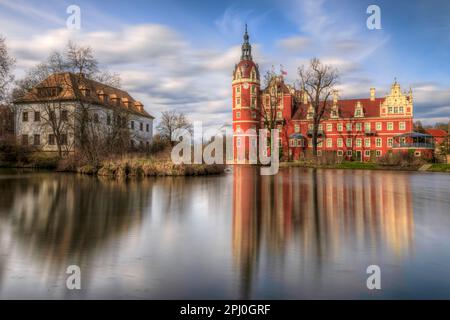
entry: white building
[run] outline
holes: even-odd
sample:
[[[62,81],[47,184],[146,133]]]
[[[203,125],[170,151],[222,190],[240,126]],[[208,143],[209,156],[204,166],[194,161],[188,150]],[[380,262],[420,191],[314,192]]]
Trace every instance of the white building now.
[[[130,146],[136,148],[145,148],[149,146],[153,135],[153,116],[146,112],[142,103],[133,99],[127,92],[89,79],[83,76],[70,73],[58,73],[52,75],[36,86],[21,98],[15,101],[15,133],[23,145],[33,145],[43,151],[58,151],[58,143],[66,151],[73,151],[76,145],[75,134],[81,124],[81,120],[89,123],[89,128],[101,134],[109,134],[118,124],[129,129]]]

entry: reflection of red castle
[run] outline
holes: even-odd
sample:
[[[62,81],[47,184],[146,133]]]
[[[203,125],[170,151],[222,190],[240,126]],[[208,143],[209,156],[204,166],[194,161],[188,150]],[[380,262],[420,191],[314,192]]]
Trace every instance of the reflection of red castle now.
[[[375,98],[375,88],[370,88],[370,98],[339,100],[337,90],[333,95],[319,127],[318,155],[329,154],[356,160],[368,160],[383,156],[392,151],[403,151],[414,150],[416,155],[431,155],[433,148],[432,137],[413,133],[413,103],[412,90],[407,93],[401,91],[400,85],[396,81],[391,87],[390,93],[382,98]],[[234,69],[232,85],[233,143],[234,158],[236,162],[248,162],[250,146],[256,149],[257,143],[254,132],[250,129],[257,130],[265,126],[262,115],[270,105],[269,101],[275,91],[278,97],[275,116],[280,135],[283,159],[298,159],[312,149],[312,119],[314,111],[306,96],[300,91],[285,83],[283,76],[275,76],[270,82],[267,88],[261,90],[259,68],[252,58],[249,36],[246,29],[244,36],[241,59]]]

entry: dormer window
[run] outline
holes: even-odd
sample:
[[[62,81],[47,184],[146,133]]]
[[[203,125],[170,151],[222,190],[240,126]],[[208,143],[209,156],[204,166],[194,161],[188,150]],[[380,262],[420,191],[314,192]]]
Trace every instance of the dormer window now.
[[[363,109],[360,102],[358,101],[356,105],[354,116],[357,117],[363,117],[364,115]]]
[[[338,118],[338,110],[336,106],[335,106],[331,109],[330,116],[332,118]]]
[[[37,91],[38,96],[43,98],[50,97],[56,97],[61,93],[62,89],[59,87],[40,87],[42,88],[38,88]]]

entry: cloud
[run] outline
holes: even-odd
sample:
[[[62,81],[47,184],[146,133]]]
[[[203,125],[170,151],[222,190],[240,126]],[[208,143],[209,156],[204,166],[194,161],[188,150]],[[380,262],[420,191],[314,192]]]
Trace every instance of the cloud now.
[[[300,36],[292,36],[294,37],[285,38],[278,41],[277,44],[279,47],[285,50],[289,53],[294,54],[302,52],[310,46],[312,42],[309,38]]]

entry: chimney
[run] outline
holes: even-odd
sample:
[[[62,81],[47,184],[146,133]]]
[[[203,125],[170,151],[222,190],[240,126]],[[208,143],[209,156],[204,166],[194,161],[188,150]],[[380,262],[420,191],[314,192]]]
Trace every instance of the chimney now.
[[[303,104],[306,104],[304,105],[308,104],[308,96],[305,92],[304,90],[303,92]]]
[[[333,90],[332,94],[333,96],[333,105],[336,105],[338,100],[338,92],[339,94],[338,90]]]
[[[375,101],[375,88],[370,88],[370,101]]]

